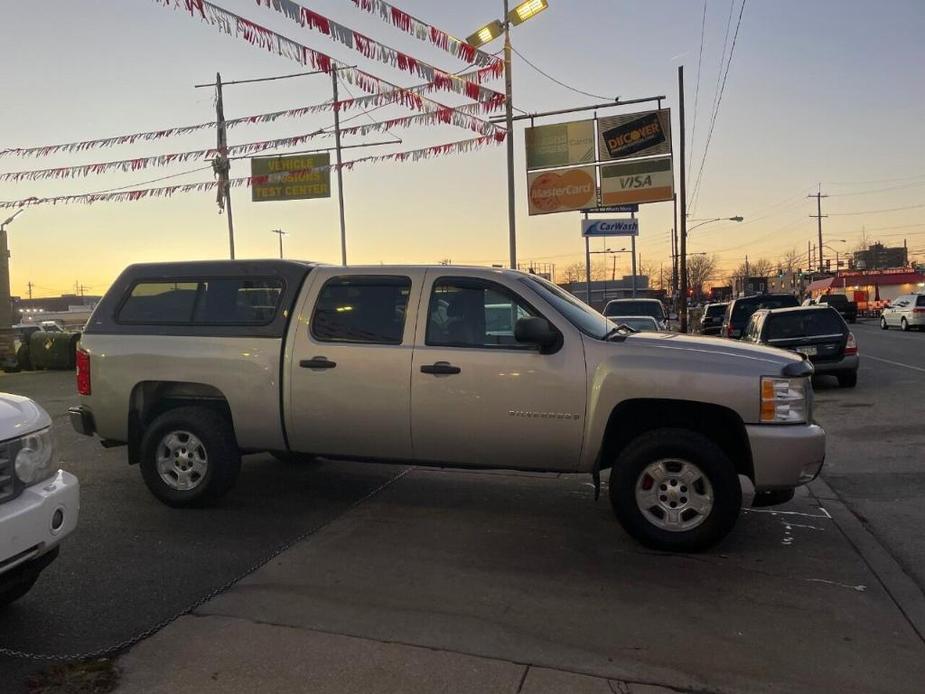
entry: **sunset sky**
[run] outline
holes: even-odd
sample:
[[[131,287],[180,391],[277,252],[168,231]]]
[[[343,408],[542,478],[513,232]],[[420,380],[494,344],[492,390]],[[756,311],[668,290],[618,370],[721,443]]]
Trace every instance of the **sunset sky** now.
[[[691,233],[690,251],[717,253],[724,272],[748,257],[773,259],[815,240],[815,201],[806,198],[822,182],[826,240],[839,250],[853,248],[865,226],[871,239],[900,245],[905,237],[917,257],[925,261],[925,70],[925,8],[921,0],[779,0],[747,1],[692,218],[745,216],[745,223],[708,225]],[[225,81],[299,72],[300,65],[219,33],[211,26],[152,0],[38,0],[5,4],[0,14],[3,68],[0,72],[0,149],[60,143],[208,121],[214,116],[213,90],[192,87],[221,73]],[[556,79],[597,96],[632,98],[663,94],[677,116],[677,66],[685,65],[689,142],[696,179],[709,124],[730,8],[729,0],[709,0],[698,93],[702,0],[549,0],[550,10],[514,30],[514,46],[523,56]],[[422,162],[365,164],[344,174],[350,263],[508,262],[504,146],[478,152]],[[78,281],[91,293],[102,293],[126,264],[145,261],[227,257],[227,229],[211,192],[135,202],[29,208],[10,225],[12,293],[23,295],[30,280],[38,297],[72,291]],[[278,251],[274,227],[286,230],[286,257],[340,262],[337,200],[251,203],[249,189],[233,190],[238,257],[273,257]],[[583,258],[578,213],[527,216],[522,122],[517,128],[516,168],[519,259],[567,265]],[[226,88],[225,109],[228,118],[320,103],[332,97],[330,79],[324,75]],[[417,78],[367,59],[319,33],[301,28],[253,0],[214,0],[216,4],[392,82],[410,87]],[[0,200],[168,184],[151,180],[209,166],[205,160],[140,171],[57,181],[0,183]],[[214,133],[205,131],[181,137],[43,158],[0,157],[0,172],[65,166],[206,148],[214,145]],[[355,8],[350,0],[303,0],[302,4],[382,42],[453,72],[463,63]],[[394,0],[397,6],[462,38],[500,14],[501,0]],[[528,113],[602,102],[556,85],[514,56],[514,105]],[[645,263],[668,267],[672,204],[662,202],[642,208],[639,249]],[[230,144],[303,134],[332,123],[330,113],[230,130]],[[471,133],[451,126],[395,131],[404,144],[347,151],[345,159],[467,139]],[[168,183],[210,181],[209,169],[171,178]],[[384,107],[369,117],[378,120],[410,113],[398,107]],[[456,95],[436,92],[430,97],[457,106],[465,101]],[[247,159],[233,163],[232,176],[249,175]],[[389,139],[389,135],[345,139],[345,145]],[[333,145],[330,138],[316,140],[305,149]],[[617,273],[628,272],[628,259],[621,255]],[[736,0],[729,43],[741,0]],[[487,85],[503,91],[503,79]],[[601,110],[602,115],[632,110]]]

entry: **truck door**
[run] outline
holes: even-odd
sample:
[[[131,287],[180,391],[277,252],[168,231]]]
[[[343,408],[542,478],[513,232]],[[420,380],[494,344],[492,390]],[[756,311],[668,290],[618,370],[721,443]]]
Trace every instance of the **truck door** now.
[[[573,470],[579,463],[586,402],[586,378],[584,352],[578,331],[557,315],[543,315],[518,292],[518,282],[499,277],[497,282],[462,270],[448,270],[446,275],[431,269],[421,298],[412,371],[412,432],[416,460],[491,467]],[[538,348],[516,343],[513,328],[518,318],[539,315],[548,319],[565,334],[563,344],[555,354],[541,354]]]
[[[377,459],[410,459],[412,455],[410,428],[410,374],[417,309],[425,270],[380,271],[357,268],[315,268],[310,275],[310,281],[290,331],[290,347],[287,351],[289,370],[286,423],[290,449],[300,452]]]

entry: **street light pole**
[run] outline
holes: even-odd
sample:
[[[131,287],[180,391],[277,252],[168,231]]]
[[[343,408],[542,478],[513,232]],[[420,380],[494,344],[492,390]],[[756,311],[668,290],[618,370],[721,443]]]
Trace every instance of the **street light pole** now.
[[[510,36],[511,22],[509,14],[509,0],[503,0],[505,39],[504,43],[505,103],[507,163],[508,208],[510,268],[517,269],[516,228],[515,195],[514,164],[514,139],[512,93],[512,48]]]

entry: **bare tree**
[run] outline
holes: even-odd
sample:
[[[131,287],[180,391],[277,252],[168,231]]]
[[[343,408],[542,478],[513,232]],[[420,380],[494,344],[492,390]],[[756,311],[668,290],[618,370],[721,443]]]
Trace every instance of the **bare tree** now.
[[[444,258],[439,261],[439,264],[443,266],[447,266],[452,265],[452,259],[450,258]]]
[[[560,271],[557,267],[557,274],[563,283],[584,282],[586,277],[586,268],[584,262],[576,262],[565,266]],[[594,260],[591,265],[591,277],[592,281],[597,281],[609,279],[610,273],[606,261]]]
[[[715,274],[718,261],[717,256],[713,255],[691,255],[687,260],[688,287],[692,292],[695,297],[702,297],[704,293],[704,286]]]
[[[802,256],[794,248],[786,252],[779,264],[779,269],[786,273],[793,273],[801,268],[801,260]]]
[[[867,251],[871,244],[871,240],[866,228],[862,226],[861,233],[859,237],[855,247],[855,251]]]
[[[645,262],[640,258],[637,263],[637,275],[649,278],[649,286],[654,287],[657,283],[659,284],[658,288],[662,289],[659,273],[659,268],[656,264],[647,261]]]

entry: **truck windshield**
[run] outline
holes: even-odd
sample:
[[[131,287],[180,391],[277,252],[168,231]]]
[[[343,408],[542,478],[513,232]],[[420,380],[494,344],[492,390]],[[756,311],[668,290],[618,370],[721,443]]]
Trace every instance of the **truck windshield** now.
[[[529,276],[520,280],[535,290],[547,301],[551,304],[571,323],[582,332],[597,339],[603,339],[614,326],[607,318],[571,294],[565,291],[556,285],[542,278],[534,276]]]

